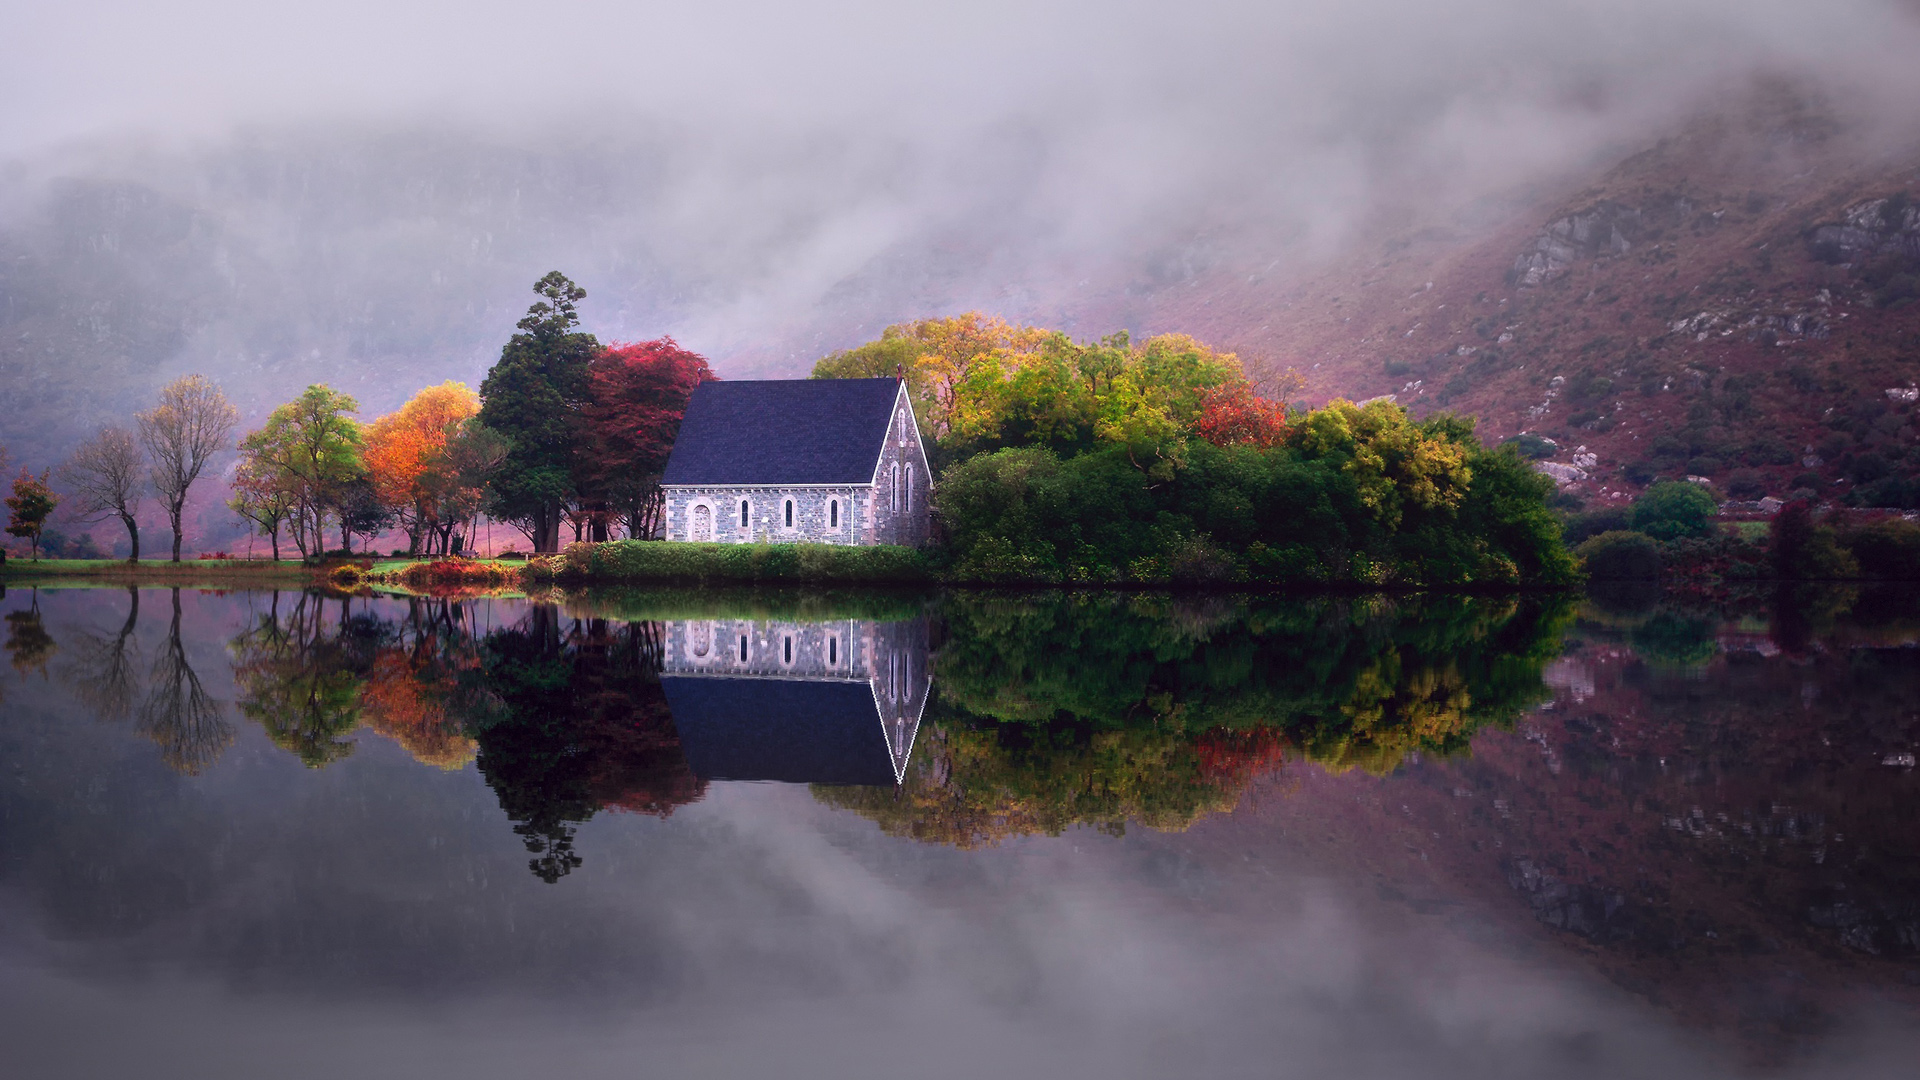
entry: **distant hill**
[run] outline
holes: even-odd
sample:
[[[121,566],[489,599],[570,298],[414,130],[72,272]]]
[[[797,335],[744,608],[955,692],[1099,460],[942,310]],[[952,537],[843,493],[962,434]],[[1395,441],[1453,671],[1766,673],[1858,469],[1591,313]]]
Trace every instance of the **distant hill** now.
[[[1920,448],[1914,406],[1920,378],[1920,153],[1870,154],[1818,108],[1777,87],[1721,114],[1701,118],[1563,188],[1519,195],[1485,228],[1446,225],[1385,233],[1356,256],[1291,279],[1267,281],[1238,269],[1198,274],[1183,287],[1163,290],[1141,312],[1153,326],[1181,328],[1274,367],[1296,365],[1308,374],[1310,398],[1394,396],[1418,413],[1444,409],[1477,415],[1492,440],[1530,431],[1558,443],[1558,462],[1584,465],[1583,494],[1629,494],[1654,477],[1705,476],[1738,494],[1785,494],[1808,487],[1864,505],[1920,506]]]

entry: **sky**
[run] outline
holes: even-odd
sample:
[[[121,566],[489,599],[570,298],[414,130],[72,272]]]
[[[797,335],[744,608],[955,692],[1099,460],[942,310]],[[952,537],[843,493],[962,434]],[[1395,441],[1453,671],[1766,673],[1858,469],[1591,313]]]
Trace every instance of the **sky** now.
[[[51,446],[136,405],[166,378],[196,369],[233,383],[251,416],[319,376],[355,390],[382,411],[428,380],[478,380],[542,272],[562,268],[588,288],[588,329],[622,341],[671,333],[729,374],[801,374],[819,354],[873,337],[888,322],[977,308],[1097,336],[1116,307],[1090,299],[1161,289],[1207,257],[1255,271],[1310,272],[1384,220],[1445,215],[1533,184],[1588,173],[1764,77],[1801,87],[1869,138],[1902,139],[1920,83],[1920,24],[1910,0],[1506,0],[1309,2],[635,3],[134,3],[0,4],[0,228],[0,372],[55,419]],[[0,418],[0,442],[42,437]]]

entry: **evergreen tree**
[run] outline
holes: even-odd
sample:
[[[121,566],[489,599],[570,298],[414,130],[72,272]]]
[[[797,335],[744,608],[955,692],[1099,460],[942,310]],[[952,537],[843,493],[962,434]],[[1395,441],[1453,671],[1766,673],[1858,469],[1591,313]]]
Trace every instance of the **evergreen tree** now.
[[[575,471],[580,433],[578,414],[589,398],[589,365],[601,348],[593,335],[574,330],[579,321],[574,305],[587,293],[556,270],[537,281],[533,290],[544,298],[531,306],[482,384],[480,422],[508,439],[512,447],[493,473],[488,514],[522,529],[539,552],[557,551],[560,526],[566,507],[575,497]]]

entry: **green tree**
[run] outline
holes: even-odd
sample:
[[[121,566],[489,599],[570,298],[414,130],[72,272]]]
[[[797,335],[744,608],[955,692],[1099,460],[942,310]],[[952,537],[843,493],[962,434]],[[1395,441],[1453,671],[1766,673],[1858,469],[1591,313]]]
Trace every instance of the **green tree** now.
[[[482,384],[479,422],[508,439],[510,449],[491,477],[488,513],[524,531],[538,552],[558,550],[560,526],[568,503],[574,499],[580,428],[578,414],[589,398],[589,370],[601,348],[593,335],[576,331],[579,320],[574,306],[587,292],[556,270],[535,282],[534,291],[544,298],[531,306]]]
[[[46,522],[61,500],[48,485],[48,471],[35,478],[24,468],[13,482],[13,495],[5,500],[10,512],[9,523],[6,530],[9,534],[30,541],[33,559],[37,562],[40,538]]]
[[[329,515],[339,516],[355,482],[366,475],[361,454],[364,440],[361,425],[350,415],[359,409],[355,399],[322,384],[310,385],[299,398],[276,409],[263,427],[242,440],[242,475],[253,478],[288,501],[293,536],[303,555],[316,556],[325,551],[324,528]],[[346,542],[346,519],[342,517],[343,547]]]
[[[1712,531],[1714,518],[1718,512],[1718,505],[1710,493],[1702,486],[1688,482],[1667,481],[1653,484],[1632,505],[1632,524],[1634,529],[1662,541],[1688,537],[1704,537]]]
[[[182,515],[187,493],[214,453],[227,449],[239,415],[216,384],[200,375],[188,375],[169,384],[162,390],[160,402],[152,409],[135,415],[139,430],[152,463],[152,483],[168,513],[173,534],[172,561],[180,561],[182,538]]]

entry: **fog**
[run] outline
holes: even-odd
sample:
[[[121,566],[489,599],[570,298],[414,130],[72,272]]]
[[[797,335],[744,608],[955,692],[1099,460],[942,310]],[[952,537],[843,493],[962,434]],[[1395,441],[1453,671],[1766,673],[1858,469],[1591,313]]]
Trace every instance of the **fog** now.
[[[7,4],[0,25],[9,53],[0,68],[0,373],[18,406],[0,413],[0,440],[42,465],[97,423],[122,417],[170,376],[200,370],[222,379],[252,420],[309,381],[332,381],[380,412],[431,380],[478,381],[544,271],[560,268],[587,287],[586,328],[613,340],[669,334],[712,358],[723,375],[800,374],[822,352],[865,340],[891,321],[976,308],[1093,335],[1136,323],[1134,299],[1190,281],[1197,266],[1299,276],[1391,222],[1414,222],[1573,181],[1765,78],[1818,102],[1866,146],[1901,141],[1920,80],[1920,19],[1894,0],[1805,3],[1716,0],[1474,0],[1446,5],[1366,0],[1312,3],[627,4],[365,3]]]

